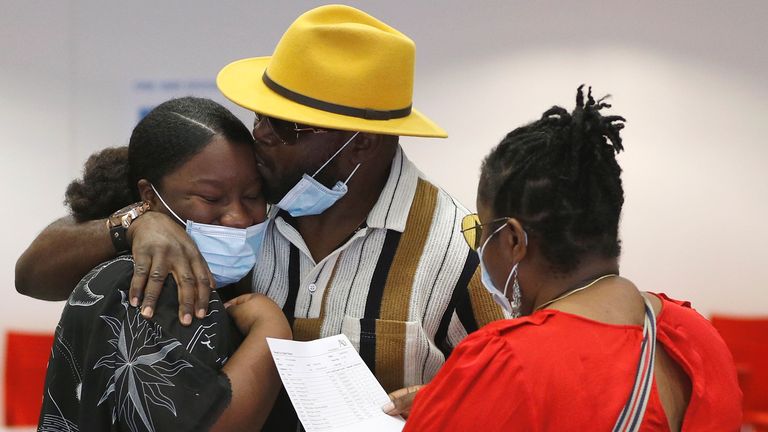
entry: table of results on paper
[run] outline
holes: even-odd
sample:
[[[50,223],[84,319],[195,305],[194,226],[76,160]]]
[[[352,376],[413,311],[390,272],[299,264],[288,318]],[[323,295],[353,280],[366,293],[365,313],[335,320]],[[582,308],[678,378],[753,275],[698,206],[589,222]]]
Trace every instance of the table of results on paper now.
[[[381,406],[390,400],[388,396],[344,334],[308,342],[298,342],[267,338],[280,376],[301,421],[307,432],[359,430],[374,431],[400,431],[404,424],[402,418],[389,416],[382,412]]]

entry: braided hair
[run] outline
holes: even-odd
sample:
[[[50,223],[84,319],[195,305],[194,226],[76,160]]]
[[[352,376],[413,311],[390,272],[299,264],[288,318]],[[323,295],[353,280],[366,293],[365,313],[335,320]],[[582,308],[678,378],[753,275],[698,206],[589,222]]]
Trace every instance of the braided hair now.
[[[600,111],[611,106],[603,98],[595,101],[589,88],[585,102],[582,84],[577,91],[575,109],[570,113],[557,105],[543,113],[541,119],[512,131],[499,143],[483,161],[478,192],[479,200],[489,206],[497,217],[509,216],[518,219],[530,236],[536,239],[543,255],[556,273],[570,273],[587,256],[614,258],[619,256],[618,224],[624,199],[621,177],[621,169],[616,160],[616,154],[624,149],[619,132],[624,126],[625,119],[620,116],[603,116]]]
[[[131,136],[129,146],[105,149],[92,155],[86,163],[82,179],[75,180],[67,188],[65,195],[65,204],[69,207],[74,218],[79,222],[107,217],[114,211],[140,199],[137,184],[140,179],[146,179],[158,186],[164,176],[171,173],[201,151],[217,136],[221,136],[234,143],[253,145],[253,139],[248,129],[226,108],[209,99],[193,97],[183,97],[164,102],[153,109],[136,125]]]

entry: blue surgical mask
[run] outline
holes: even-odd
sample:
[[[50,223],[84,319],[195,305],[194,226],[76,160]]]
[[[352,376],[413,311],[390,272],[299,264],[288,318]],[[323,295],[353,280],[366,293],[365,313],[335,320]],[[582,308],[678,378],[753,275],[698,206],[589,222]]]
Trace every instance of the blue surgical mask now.
[[[260,250],[269,220],[243,229],[223,226],[198,223],[189,220],[185,222],[171,209],[152,185],[154,191],[162,203],[179,222],[186,226],[186,231],[195,242],[199,250],[209,267],[218,288],[236,282],[243,278],[254,266],[256,262],[256,257]]]
[[[482,255],[485,247],[491,238],[508,225],[504,224],[492,233],[486,240],[481,247],[477,250],[480,263],[482,284],[491,295],[494,301],[506,311],[512,318],[516,318],[520,316],[521,300],[521,291],[517,281],[513,284],[512,303],[506,295],[509,284],[513,277],[517,273],[518,263],[515,263],[508,276],[503,291],[498,289],[493,282],[484,264]],[[524,232],[525,238],[525,243],[527,246],[527,233]]]
[[[347,184],[351,178],[360,166],[359,163],[344,182],[339,181],[330,189],[318,181],[315,178],[320,171],[332,161],[358,134],[357,131],[349,140],[320,167],[311,177],[305,173],[300,180],[276,205],[278,207],[286,211],[293,217],[297,217],[321,214],[345,195],[348,191]]]

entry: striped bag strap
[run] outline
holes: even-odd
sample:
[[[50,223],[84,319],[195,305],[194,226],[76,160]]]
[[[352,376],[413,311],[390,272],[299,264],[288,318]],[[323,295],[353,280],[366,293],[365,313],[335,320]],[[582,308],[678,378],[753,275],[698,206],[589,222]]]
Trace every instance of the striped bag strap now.
[[[654,364],[656,340],[656,318],[653,309],[647,298],[643,297],[645,304],[645,315],[641,353],[631,394],[620,414],[614,427],[613,432],[639,431],[649,398],[654,374]]]

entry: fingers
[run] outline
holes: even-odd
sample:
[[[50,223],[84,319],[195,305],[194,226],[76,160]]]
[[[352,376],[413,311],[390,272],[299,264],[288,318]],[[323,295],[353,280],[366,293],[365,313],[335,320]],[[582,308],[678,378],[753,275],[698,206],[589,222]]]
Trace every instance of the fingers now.
[[[152,261],[141,306],[141,314],[146,318],[152,318],[158,299],[163,287],[166,278],[169,273],[163,259],[156,256]]]
[[[150,255],[138,253],[134,255],[134,270],[129,291],[130,304],[135,307],[141,305],[141,313],[146,318],[152,318],[157,300],[162,289],[162,286],[168,273],[165,269],[161,259],[157,258],[153,261]]]
[[[178,286],[179,318],[183,326],[191,324],[193,316],[204,318],[207,312],[211,289],[215,283],[206,263],[193,241],[186,233],[180,225],[165,215],[157,212],[148,212],[129,226],[129,237],[132,243],[132,253],[134,257],[134,272],[129,292],[130,303],[134,306],[141,304],[142,315],[147,318],[151,318],[156,310],[156,303],[168,274],[172,274]]]
[[[252,305],[245,306],[256,294],[244,294],[228,301],[225,305],[227,312],[230,316],[239,330],[243,335],[247,335],[254,322],[256,316]]]
[[[209,305],[210,291],[215,288],[215,282],[205,261],[195,248],[191,260],[190,285],[190,289],[193,294],[195,311],[197,318],[201,319],[205,317]]]
[[[205,318],[208,309],[211,289],[215,289],[215,282],[204,259],[198,250],[193,240],[185,235],[176,239],[178,243],[169,253],[171,268],[179,288],[179,317],[190,315],[190,324],[192,313],[199,319]],[[182,318],[182,325],[188,325],[186,321]],[[184,304],[180,301],[184,298]]]
[[[389,394],[391,401],[383,406],[382,410],[386,413],[393,416],[400,415],[406,419],[410,411],[414,400],[417,393],[424,385],[413,385],[408,387],[397,390]]]
[[[179,292],[179,315],[182,325],[191,325],[192,313],[199,319],[203,319],[206,315],[208,308],[213,279],[205,261],[196,249],[187,245],[181,245],[182,253],[171,257],[173,265],[171,272],[176,280]]]
[[[142,255],[134,254],[134,270],[132,279],[130,284],[129,297],[130,304],[135,307],[138,307],[144,294],[144,288],[146,284],[151,263],[151,258],[146,255]]]
[[[247,293],[249,294],[244,294],[234,298],[225,303],[225,308],[229,308],[230,307],[239,305],[244,303],[248,301],[255,296],[257,296],[257,294],[253,293]]]
[[[191,325],[192,320],[192,315],[196,297],[195,295],[194,284],[195,280],[190,271],[190,270],[182,271],[181,275],[173,271],[171,273],[176,281],[178,289],[177,289],[179,305],[179,319],[183,326]]]

